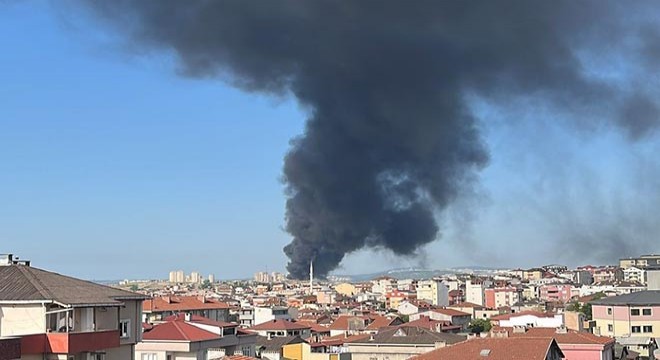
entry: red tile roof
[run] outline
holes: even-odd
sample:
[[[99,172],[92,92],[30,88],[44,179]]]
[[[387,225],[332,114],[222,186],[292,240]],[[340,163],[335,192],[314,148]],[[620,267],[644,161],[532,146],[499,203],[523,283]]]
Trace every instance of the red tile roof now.
[[[366,340],[366,339],[370,338],[371,334],[360,334],[347,336],[342,334],[331,337],[325,338],[318,342],[310,343],[311,348],[312,347],[335,346],[339,346],[348,343],[356,341]]]
[[[329,327],[329,329],[334,330],[359,330],[363,329],[367,326],[368,320],[368,316],[359,316],[343,315],[338,316]],[[350,325],[356,325],[359,327],[356,329],[350,328]]]
[[[382,316],[376,315],[378,316],[371,316],[370,319],[371,321],[366,328],[368,330],[377,330],[381,328],[390,326],[394,323],[397,322],[398,317],[390,317]]]
[[[299,323],[292,321],[277,319],[270,321],[250,327],[249,330],[299,330],[312,329],[309,325]]]
[[[569,330],[565,333],[558,333],[556,329],[552,328],[530,328],[523,332],[518,333],[514,332],[512,328],[493,327],[493,331],[506,331],[509,337],[539,338],[543,337],[550,338],[554,338],[558,344],[595,344],[604,345],[615,342],[615,339],[605,336],[598,336],[588,332],[580,332]]]
[[[527,311],[523,311],[521,312],[504,314],[491,317],[491,320],[499,321],[502,320],[508,320],[514,317],[524,316],[529,315],[538,317],[543,318],[551,318],[555,316],[555,315],[551,313],[547,313],[536,311],[531,310]]]
[[[143,340],[161,340],[184,341],[194,342],[207,340],[220,339],[219,335],[199,328],[193,325],[191,325],[183,321],[170,321],[155,326],[150,331],[143,333]]]
[[[412,358],[412,360],[442,360],[446,359],[457,360],[475,360],[479,359],[496,360],[545,360],[548,353],[553,346],[560,351],[553,339],[547,338],[481,338],[479,339],[472,339],[446,347],[437,349],[427,353]]]
[[[436,308],[428,310],[428,311],[433,312],[434,312],[448,316],[471,316],[471,314],[459,311],[454,309],[444,308]],[[423,311],[426,312],[428,312],[427,311]]]
[[[483,308],[485,307],[474,303],[468,302],[461,302],[459,303],[458,303],[451,305],[451,307],[464,308]]]
[[[215,299],[198,297],[194,296],[167,296],[163,297],[157,297],[143,301],[143,312],[163,312],[168,311],[179,312],[183,312],[191,310],[222,309],[228,309],[231,307],[227,304],[219,301]]]
[[[236,327],[239,325],[235,323],[224,322],[220,321],[214,321],[205,317],[198,315],[191,315],[189,322],[193,322],[208,325],[220,327]],[[173,315],[172,315],[165,318],[164,321],[183,321],[186,317],[185,313],[178,313]]]

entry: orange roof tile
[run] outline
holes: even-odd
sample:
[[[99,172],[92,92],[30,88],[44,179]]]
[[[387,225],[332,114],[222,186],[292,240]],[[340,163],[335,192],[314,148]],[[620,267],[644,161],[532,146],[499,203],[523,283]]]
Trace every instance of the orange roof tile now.
[[[249,330],[297,330],[312,329],[309,325],[299,323],[292,321],[278,319],[274,319],[276,320],[269,321],[250,327]]]
[[[446,347],[437,349],[427,353],[412,358],[412,360],[442,360],[446,359],[459,360],[473,360],[477,359],[500,360],[545,360],[548,353],[553,346],[559,351],[558,347],[554,340],[549,338],[480,338],[469,340]]]
[[[143,333],[143,340],[161,340],[184,341],[194,342],[207,340],[220,339],[219,335],[199,328],[182,321],[170,321],[155,326],[150,331]]]
[[[496,328],[496,330],[503,331],[507,331],[510,337],[519,337],[532,338],[541,337],[554,338],[558,344],[598,344],[603,345],[615,342],[615,339],[605,336],[598,336],[588,332],[580,332],[569,330],[565,333],[558,333],[556,329],[552,328],[530,328],[521,333],[515,333],[512,328]]]
[[[222,309],[230,309],[229,305],[214,299],[206,298],[202,301],[202,297],[190,296],[166,296],[164,297],[157,297],[143,301],[143,312],[163,312],[168,311],[179,312],[183,312],[191,310]]]

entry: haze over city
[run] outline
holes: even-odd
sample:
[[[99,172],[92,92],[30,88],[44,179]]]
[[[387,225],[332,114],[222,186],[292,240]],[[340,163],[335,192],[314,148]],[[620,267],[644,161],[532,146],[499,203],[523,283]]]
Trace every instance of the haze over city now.
[[[400,105],[401,112],[413,109],[424,119],[440,110],[442,116],[459,116],[461,124],[432,129],[446,135],[449,144],[467,151],[443,160],[422,124],[396,120],[411,132],[399,150],[408,152],[418,135],[435,147],[412,168],[425,170],[398,177],[392,174],[411,159],[395,159],[386,151],[394,135],[365,131],[362,139],[378,161],[358,152],[330,153],[332,165],[354,157],[365,164],[365,175],[404,199],[370,196],[364,203],[383,202],[370,216],[350,211],[343,213],[354,230],[366,222],[376,235],[358,236],[360,244],[316,253],[329,246],[316,240],[293,241],[302,231],[286,221],[287,199],[325,178],[309,180],[306,175],[313,174],[295,154],[303,135],[316,133],[305,121],[325,112],[326,97],[313,91],[322,79],[289,71],[290,57],[308,53],[303,49],[313,43],[301,36],[277,69],[307,85],[281,85],[279,76],[272,79],[263,62],[237,65],[234,60],[243,53],[220,41],[223,56],[217,67],[204,61],[205,38],[199,38],[191,19],[179,18],[181,31],[199,41],[200,47],[182,48],[177,37],[156,27],[162,19],[148,9],[117,2],[117,7],[54,1],[0,1],[0,47],[2,51],[0,85],[0,243],[46,268],[88,279],[163,278],[172,268],[216,274],[217,278],[247,278],[260,269],[287,273],[287,263],[293,262],[297,277],[303,276],[310,258],[317,258],[320,273],[370,273],[398,267],[442,268],[465,265],[525,267],[541,263],[576,265],[616,262],[620,257],[659,252],[657,237],[660,227],[655,215],[660,198],[658,112],[655,103],[658,81],[655,71],[657,39],[654,32],[637,31],[636,25],[655,24],[655,20],[645,18],[642,4],[625,20],[613,21],[609,12],[593,14],[626,34],[639,36],[636,41],[612,38],[609,46],[599,46],[603,28],[593,24],[591,38],[570,35],[581,19],[566,19],[566,30],[552,39],[530,34],[532,45],[546,40],[569,55],[534,46],[540,57],[552,52],[564,67],[558,69],[531,56],[520,63],[525,74],[484,66],[483,77],[465,75],[477,71],[477,65],[420,68],[435,80],[447,75],[444,69],[455,69],[457,85],[443,89],[462,99],[450,101],[459,111],[425,98],[427,82],[408,90],[416,96],[398,103],[409,80],[428,79],[407,67],[394,87],[384,92],[378,103]],[[507,60],[520,58],[515,49],[488,49],[473,55]],[[112,19],[113,11],[125,12],[143,20],[138,30]],[[513,85],[491,84],[489,77],[504,74],[535,79]],[[369,187],[351,189],[339,180],[335,193],[369,192]],[[410,64],[404,59],[392,59],[382,71]],[[366,113],[349,109],[330,113],[361,117]],[[337,93],[370,83],[342,83]],[[452,143],[461,131],[468,133],[466,145]],[[422,235],[392,226],[407,221],[406,230],[424,228]],[[408,42],[403,40],[381,54],[389,55]],[[379,56],[379,48],[364,57],[368,63]],[[415,208],[413,221],[398,215]],[[465,35],[464,43],[475,44],[478,35]],[[337,102],[359,98],[359,89]],[[239,26],[232,31],[257,32],[261,30]],[[341,41],[329,50],[349,51]],[[286,7],[279,15],[286,18],[296,13]],[[553,74],[563,76],[558,84],[549,84]],[[250,55],[276,56],[271,52],[259,50]],[[499,39],[511,46],[522,38]],[[426,170],[440,168],[447,172],[439,175]],[[415,179],[410,189],[404,188],[409,177]],[[288,256],[281,250],[294,241]],[[365,71],[364,80],[379,75]],[[339,168],[319,169],[323,175]],[[420,53],[432,59],[438,53]],[[298,62],[309,66],[314,58]],[[453,178],[440,186],[438,179]]]

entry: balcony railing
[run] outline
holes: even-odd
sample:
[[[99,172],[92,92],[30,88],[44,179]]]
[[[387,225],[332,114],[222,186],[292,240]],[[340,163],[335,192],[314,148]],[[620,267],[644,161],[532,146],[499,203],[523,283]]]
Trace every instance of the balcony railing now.
[[[21,350],[23,355],[30,354],[46,354],[50,353],[59,354],[72,354],[115,348],[120,346],[120,339],[119,330],[105,330],[107,331],[84,332],[62,333],[49,333],[29,335],[21,337]]]

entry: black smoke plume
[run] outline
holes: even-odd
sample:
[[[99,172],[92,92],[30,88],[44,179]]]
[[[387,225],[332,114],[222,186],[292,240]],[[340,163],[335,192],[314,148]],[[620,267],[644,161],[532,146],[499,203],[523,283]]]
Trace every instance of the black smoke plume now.
[[[449,207],[461,191],[472,184],[479,170],[487,165],[489,158],[467,98],[470,93],[502,103],[521,96],[537,98],[586,122],[618,125],[635,140],[657,127],[659,109],[648,92],[632,90],[590,74],[588,58],[638,38],[641,45],[633,57],[647,58],[658,46],[644,44],[644,34],[656,34],[642,16],[649,11],[643,2],[501,0],[497,1],[287,0],[277,1],[237,0],[203,1],[182,0],[84,1],[107,21],[126,33],[138,48],[148,47],[172,51],[179,59],[182,71],[186,76],[220,78],[245,90],[293,96],[310,112],[304,134],[293,140],[284,167],[287,200],[286,229],[294,238],[285,248],[291,277],[306,278],[311,258],[317,275],[324,276],[336,267],[346,254],[365,247],[381,247],[406,256],[440,236],[436,216]]]

